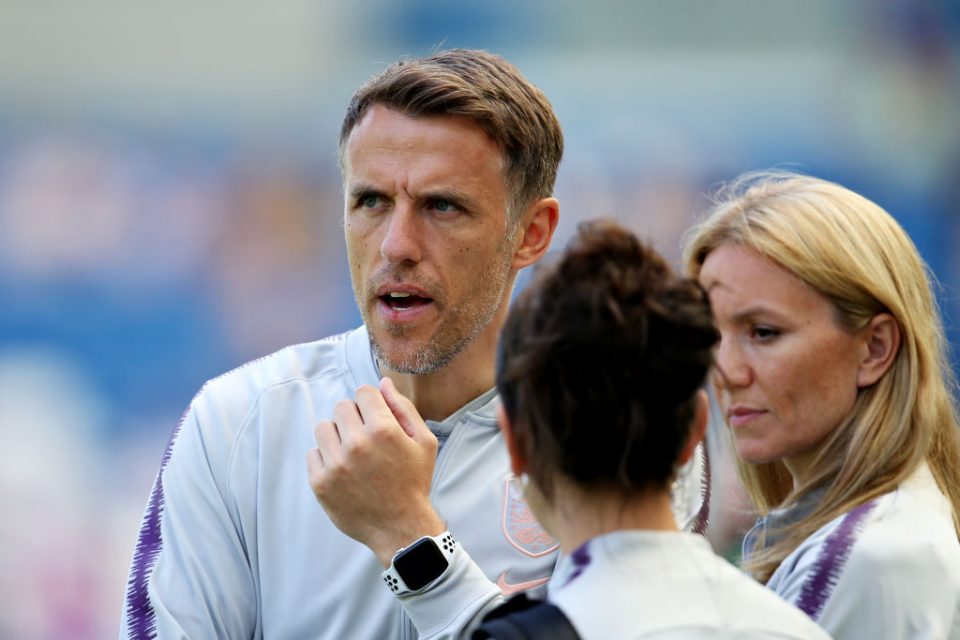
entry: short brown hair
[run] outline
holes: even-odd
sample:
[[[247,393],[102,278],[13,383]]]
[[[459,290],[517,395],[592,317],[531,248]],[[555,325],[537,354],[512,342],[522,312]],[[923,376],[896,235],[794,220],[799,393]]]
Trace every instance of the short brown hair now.
[[[458,116],[472,120],[500,147],[506,160],[505,179],[510,195],[509,208],[515,220],[532,201],[551,196],[563,150],[563,137],[559,122],[546,96],[526,79],[516,67],[501,57],[482,50],[452,49],[424,57],[399,60],[357,90],[349,104],[340,132],[340,160],[343,165],[346,144],[350,134],[371,106],[379,104],[411,117]]]
[[[674,476],[677,459],[689,435],[696,408],[696,396],[712,364],[712,348],[718,338],[707,297],[696,281],[678,277],[658,253],[641,242],[633,234],[610,220],[581,224],[577,234],[557,264],[539,272],[537,280],[524,290],[512,307],[501,336],[495,380],[505,411],[512,422],[518,446],[530,463],[529,475],[549,500],[557,473],[584,487],[605,486],[627,494],[652,489],[665,489]]]

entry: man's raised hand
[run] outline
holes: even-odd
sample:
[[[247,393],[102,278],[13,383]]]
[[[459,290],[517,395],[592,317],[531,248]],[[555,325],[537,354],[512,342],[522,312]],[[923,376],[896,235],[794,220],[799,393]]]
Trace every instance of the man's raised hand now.
[[[437,535],[446,529],[444,524],[432,507],[429,494],[437,452],[437,441],[411,402],[399,392],[389,378],[382,378],[378,389],[367,384],[358,388],[355,401],[342,400],[335,406],[333,419],[320,422],[315,428],[316,447],[307,453],[308,476],[313,492],[335,525],[344,533],[370,547],[386,568],[398,549],[425,535]]]

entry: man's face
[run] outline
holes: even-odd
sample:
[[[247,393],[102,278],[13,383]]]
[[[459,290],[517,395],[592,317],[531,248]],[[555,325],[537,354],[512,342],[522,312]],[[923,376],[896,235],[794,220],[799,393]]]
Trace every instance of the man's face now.
[[[380,364],[391,370],[411,374],[429,374],[444,367],[484,331],[497,331],[489,324],[508,296],[512,278],[513,240],[507,218],[508,191],[504,178],[504,159],[498,147],[483,131],[467,119],[451,117],[412,118],[375,104],[351,132],[345,151],[345,234],[354,294]]]

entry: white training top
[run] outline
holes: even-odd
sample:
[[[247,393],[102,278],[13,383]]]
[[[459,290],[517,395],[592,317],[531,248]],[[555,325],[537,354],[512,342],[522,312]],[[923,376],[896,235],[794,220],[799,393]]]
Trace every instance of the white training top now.
[[[584,640],[681,639],[730,639],[829,640],[829,636],[804,614],[775,595],[713,552],[708,542],[701,535],[678,532],[621,530],[593,538],[570,555],[562,557],[548,586],[548,600],[560,607]]]
[[[545,584],[556,563],[556,542],[538,526],[510,474],[508,456],[495,418],[496,394],[490,389],[442,422],[427,422],[441,443],[431,488],[432,503],[460,544],[446,573],[425,592],[395,597],[381,579],[382,566],[369,549],[338,531],[317,502],[307,480],[305,455],[314,445],[314,425],[332,416],[334,405],[364,384],[377,385],[380,378],[364,327],[346,334],[289,348],[243,366],[208,383],[195,398],[172,437],[147,504],[131,568],[121,622],[120,638],[211,638],[358,639],[417,638],[451,638],[515,591]],[[691,472],[685,486],[692,492],[678,503],[695,504],[701,495],[698,471]],[[678,518],[692,523],[694,513],[681,513]]]
[[[824,525],[782,562],[767,584],[769,588],[810,615],[838,640],[882,640],[941,639],[960,640],[960,543],[953,525],[951,504],[941,492],[925,463],[896,490],[862,505]],[[757,523],[744,540],[744,557],[748,557],[768,529],[773,536],[777,527],[788,526],[809,511],[811,505],[801,504],[772,512]]]

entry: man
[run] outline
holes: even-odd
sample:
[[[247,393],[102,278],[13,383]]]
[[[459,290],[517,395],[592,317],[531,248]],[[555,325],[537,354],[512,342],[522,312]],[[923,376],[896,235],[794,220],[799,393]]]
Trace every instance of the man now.
[[[496,342],[518,270],[536,262],[548,250],[559,217],[558,203],[551,195],[562,150],[562,132],[547,99],[505,60],[485,52],[456,50],[394,64],[354,94],[341,131],[340,153],[345,189],[345,232],[353,286],[365,326],[346,334],[283,350],[209,382],[195,399],[169,445],[147,508],[131,570],[121,637],[344,638],[439,637],[454,634],[508,594],[545,583],[556,560],[556,544],[533,520],[513,480],[495,418],[494,365]],[[303,475],[306,452],[309,481]]]

